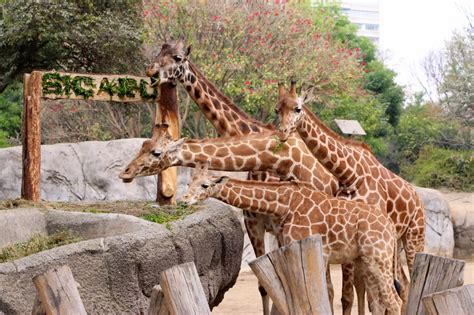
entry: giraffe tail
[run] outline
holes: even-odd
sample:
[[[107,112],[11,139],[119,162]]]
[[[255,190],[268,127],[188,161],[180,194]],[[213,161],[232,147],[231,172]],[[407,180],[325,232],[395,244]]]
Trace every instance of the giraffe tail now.
[[[399,280],[398,281],[397,276],[399,265],[398,267],[399,262],[398,260],[399,256],[398,249],[398,243],[396,230],[394,225],[392,222],[392,231],[394,240],[393,261],[393,272],[394,286],[400,298],[401,296],[401,284]]]

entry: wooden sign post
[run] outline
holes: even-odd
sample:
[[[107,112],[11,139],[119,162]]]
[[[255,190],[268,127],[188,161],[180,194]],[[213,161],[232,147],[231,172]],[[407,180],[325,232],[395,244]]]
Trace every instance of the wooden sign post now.
[[[169,83],[163,83],[159,87],[160,94],[156,111],[155,123],[167,123],[169,126],[168,131],[174,140],[178,140],[180,136],[180,131],[179,112],[177,98],[177,90],[176,85]],[[157,185],[157,195],[156,200],[160,205],[169,204],[176,204],[177,178],[177,167],[173,167],[165,170],[158,174]]]
[[[40,193],[41,173],[41,130],[40,115],[42,99],[81,99],[122,102],[146,102],[153,101],[156,97],[156,93],[149,83],[149,78],[126,75],[108,75],[34,71],[24,75],[24,100],[22,130],[22,177],[21,198],[37,202],[41,199]],[[160,88],[161,96],[156,111],[155,123],[167,122],[170,126],[170,132],[174,139],[178,139],[180,129],[176,87],[171,84],[163,84]],[[159,176],[157,200],[163,204],[175,203],[176,183],[176,169],[171,169]]]

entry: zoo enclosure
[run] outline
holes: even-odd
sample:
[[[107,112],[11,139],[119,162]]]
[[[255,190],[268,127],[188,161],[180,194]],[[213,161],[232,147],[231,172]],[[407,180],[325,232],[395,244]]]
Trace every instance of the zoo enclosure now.
[[[41,123],[40,112],[43,99],[65,99],[111,101],[124,103],[143,102],[155,102],[158,93],[148,82],[148,78],[129,75],[86,74],[43,71],[34,71],[30,74],[25,74],[23,80],[24,96],[22,124],[22,175],[21,198],[35,202],[40,201],[41,167]],[[167,122],[170,126],[170,135],[177,140],[179,136],[179,116],[178,112],[176,87],[170,84],[161,84],[160,89],[160,97],[156,106],[155,123]],[[157,201],[163,204],[175,203],[176,185],[176,168],[171,168],[158,175],[157,190]]]

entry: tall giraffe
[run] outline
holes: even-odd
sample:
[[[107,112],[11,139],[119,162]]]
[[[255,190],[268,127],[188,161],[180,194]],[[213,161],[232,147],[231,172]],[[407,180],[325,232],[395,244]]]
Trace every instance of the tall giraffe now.
[[[231,205],[253,212],[272,216],[279,220],[281,232],[279,236],[283,245],[320,233],[323,241],[323,253],[328,259],[328,263],[344,263],[356,261],[365,275],[364,280],[368,291],[373,298],[370,304],[373,314],[393,314],[400,314],[401,302],[395,287],[395,267],[397,260],[397,239],[395,229],[388,215],[376,206],[333,197],[316,190],[310,184],[295,182],[276,182],[244,181],[222,177],[210,177],[206,167],[198,166],[187,194],[180,199],[189,205],[212,196]]]
[[[423,205],[414,188],[407,182],[383,166],[375,157],[365,145],[342,137],[323,124],[303,103],[309,101],[311,96],[307,93],[301,97],[297,96],[295,82],[292,82],[288,94],[281,84],[279,88],[279,98],[277,108],[280,120],[280,140],[286,140],[295,130],[299,133],[315,157],[338,179],[340,186],[337,196],[348,199],[378,205],[389,214],[395,225],[398,238],[402,241],[405,251],[408,265],[410,272],[413,266],[415,253],[423,251],[424,247],[425,218]],[[404,291],[405,299],[408,291]]]
[[[189,55],[191,50],[191,46],[185,48],[184,41],[181,37],[179,40],[163,44],[161,50],[155,59],[152,65],[147,71],[147,76],[151,77],[152,81],[158,82],[159,77],[159,84],[167,82],[176,83],[182,83],[189,95],[198,106],[217,131],[220,136],[246,135],[251,133],[264,132],[276,129],[270,124],[266,125],[261,122],[250,117],[214,86],[189,59]],[[264,233],[251,235],[251,233],[258,229],[249,229],[250,226],[261,226],[265,219],[262,215],[255,214],[244,210],[244,221],[255,253],[258,258],[265,253]],[[299,136],[295,135],[295,140],[296,144],[309,159],[315,159],[309,153]],[[268,297],[262,286],[260,290],[262,297],[265,314],[269,314],[268,305]],[[255,174],[249,173],[251,179],[261,179],[261,174]],[[267,178],[271,180],[276,180],[272,176],[267,174]]]

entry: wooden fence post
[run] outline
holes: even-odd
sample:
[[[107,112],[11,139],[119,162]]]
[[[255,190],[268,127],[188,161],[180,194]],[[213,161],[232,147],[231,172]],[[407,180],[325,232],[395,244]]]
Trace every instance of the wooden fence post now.
[[[421,299],[426,295],[453,288],[463,285],[463,276],[465,263],[464,261],[447,258],[421,253],[417,253],[415,257],[414,267],[411,276],[411,282],[407,306],[407,315],[422,315],[426,314],[424,307],[422,307]]]
[[[177,90],[176,85],[169,83],[164,83],[159,85],[159,97],[158,104],[156,111],[155,123],[166,123],[170,126],[168,130],[173,139],[177,140],[180,136],[179,109],[177,99]],[[177,167],[172,167],[158,174],[157,187],[157,196],[156,200],[160,205],[169,204],[176,204],[177,178]]]
[[[169,313],[166,303],[164,299],[164,294],[162,289],[160,285],[155,285],[152,290],[152,291],[150,299],[150,304],[148,312],[148,315],[168,315]]]
[[[68,266],[62,266],[58,268],[54,268],[41,275],[38,275],[33,278],[33,281],[38,293],[39,299],[44,310],[49,315],[64,315],[68,314],[81,315],[86,315],[86,312],[78,291],[77,284],[74,279],[71,271]]]
[[[22,126],[23,131],[22,138],[22,161],[23,165],[22,172],[22,179],[21,196],[23,199],[30,200],[35,202],[40,201],[40,175],[41,153],[41,137],[40,116],[42,92],[42,72],[34,71],[30,74],[25,74],[23,83],[24,91],[23,119]]]
[[[331,308],[329,302],[325,273],[326,267],[322,252],[322,240],[320,235],[314,235],[307,238],[280,248],[256,259],[249,264],[258,279],[260,284],[264,287],[272,300],[279,314],[331,314]]]
[[[432,315],[454,314],[459,315],[467,315],[474,314],[474,284],[464,286],[430,294],[422,298],[422,301],[427,314]]]
[[[195,266],[193,262],[189,262],[168,269],[162,272],[160,279],[160,281],[167,307],[171,315],[180,315],[185,314],[194,315],[200,315],[211,314],[209,306],[201,283]]]

